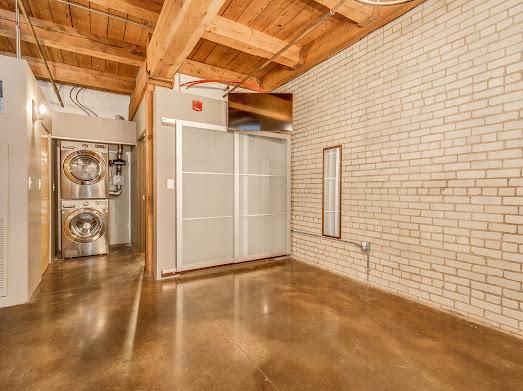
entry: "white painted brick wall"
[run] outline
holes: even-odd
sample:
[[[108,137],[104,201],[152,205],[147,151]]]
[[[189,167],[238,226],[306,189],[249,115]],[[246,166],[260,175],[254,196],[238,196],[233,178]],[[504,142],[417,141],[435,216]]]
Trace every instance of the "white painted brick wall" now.
[[[523,2],[519,0],[429,0],[281,88],[295,94],[295,118],[292,142],[292,230],[321,234],[322,170],[322,148],[338,144],[343,144],[342,239],[372,242],[370,280],[374,285],[515,334],[523,336],[523,79]],[[356,246],[330,239],[306,236],[295,232],[292,236],[292,252],[295,257],[358,280],[366,279],[366,259]]]

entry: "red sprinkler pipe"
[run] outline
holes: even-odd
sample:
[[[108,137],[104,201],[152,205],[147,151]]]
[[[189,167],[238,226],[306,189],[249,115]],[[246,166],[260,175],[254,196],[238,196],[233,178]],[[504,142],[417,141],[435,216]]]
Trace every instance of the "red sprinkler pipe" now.
[[[190,88],[196,85],[210,83],[219,83],[231,85],[231,84],[235,84],[239,83],[239,80],[234,80],[212,79],[204,79],[202,80],[198,80],[186,82],[180,85],[180,87],[185,87]],[[258,92],[263,92],[263,88],[260,86],[250,83],[244,83],[245,86],[248,86],[249,89],[252,89]]]

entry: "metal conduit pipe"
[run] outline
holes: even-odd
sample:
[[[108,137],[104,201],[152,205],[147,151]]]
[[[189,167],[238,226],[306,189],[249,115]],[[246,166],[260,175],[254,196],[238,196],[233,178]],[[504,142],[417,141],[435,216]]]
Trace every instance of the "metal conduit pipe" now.
[[[304,30],[270,58],[250,72],[238,83],[229,91],[228,91],[222,96],[224,97],[233,92],[242,85],[252,76],[267,66],[298,41],[314,30],[331,17],[334,16],[338,9],[345,4],[349,0],[342,0],[335,6],[328,11],[308,27]]]
[[[16,44],[16,58],[21,59],[21,45],[20,38],[21,40],[20,33],[20,15],[18,1],[16,1],[15,4],[15,16]]]
[[[33,25],[29,17],[21,0],[16,0],[17,3],[22,11],[25,19],[30,28],[32,35],[37,47],[40,57],[44,64],[47,71],[55,93],[61,106],[64,107],[64,104],[59,92],[52,74],[47,62],[41,45],[37,36]],[[19,30],[19,23],[18,28]]]
[[[314,233],[291,229],[291,233],[313,237],[345,243],[357,246],[365,254],[366,258],[366,282],[370,284],[370,268],[371,270],[370,257],[371,243],[366,241],[361,242],[361,243],[354,241],[341,239],[337,239],[320,235]]]
[[[109,12],[103,11],[96,9],[77,3],[67,0],[55,0],[67,5],[79,8],[85,10],[89,12],[95,13],[118,20],[128,23],[136,25],[140,27],[149,29],[154,31],[154,26],[148,24],[135,21],[128,18],[123,17],[116,15],[110,14]]]

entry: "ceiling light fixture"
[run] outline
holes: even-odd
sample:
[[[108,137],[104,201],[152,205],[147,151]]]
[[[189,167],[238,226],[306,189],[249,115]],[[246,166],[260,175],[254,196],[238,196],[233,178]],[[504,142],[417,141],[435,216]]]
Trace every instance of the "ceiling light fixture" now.
[[[355,0],[358,2],[366,5],[373,6],[389,6],[402,4],[414,1],[412,0]]]

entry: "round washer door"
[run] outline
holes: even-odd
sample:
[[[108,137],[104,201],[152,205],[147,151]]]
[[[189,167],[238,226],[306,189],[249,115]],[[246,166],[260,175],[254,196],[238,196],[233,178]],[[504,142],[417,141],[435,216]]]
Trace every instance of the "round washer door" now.
[[[82,185],[90,185],[98,183],[104,178],[106,171],[105,166],[105,162],[101,156],[91,151],[76,151],[67,156],[63,164],[63,170],[68,179],[75,183]]]
[[[80,243],[88,243],[93,242],[100,238],[106,231],[107,227],[107,222],[105,216],[100,211],[89,208],[79,209],[72,212],[66,219],[64,223],[64,233],[72,241]]]

